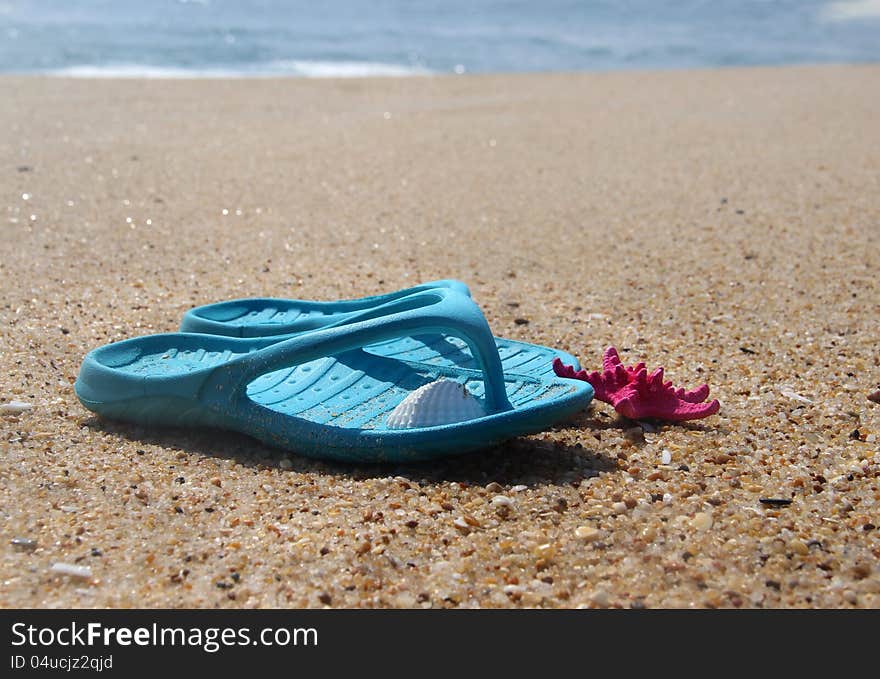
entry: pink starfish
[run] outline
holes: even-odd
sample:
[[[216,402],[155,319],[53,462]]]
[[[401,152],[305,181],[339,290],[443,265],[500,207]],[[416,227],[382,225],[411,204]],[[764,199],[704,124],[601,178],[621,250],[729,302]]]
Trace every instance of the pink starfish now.
[[[709,392],[709,386],[704,384],[693,390],[675,389],[671,382],[663,382],[663,367],[659,368],[648,375],[645,362],[629,367],[623,366],[615,347],[610,347],[605,351],[603,363],[604,371],[588,373],[584,370],[575,372],[574,367],[563,364],[557,357],[552,364],[557,376],[588,381],[594,389],[596,398],[613,406],[618,413],[634,420],[653,418],[671,421],[681,421],[704,418],[716,413],[721,406],[717,399],[704,404]]]

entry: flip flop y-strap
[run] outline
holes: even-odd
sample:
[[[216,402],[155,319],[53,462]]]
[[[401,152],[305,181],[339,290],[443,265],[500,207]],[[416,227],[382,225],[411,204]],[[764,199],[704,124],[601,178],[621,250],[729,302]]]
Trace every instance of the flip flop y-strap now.
[[[201,401],[227,405],[245,397],[247,385],[259,376],[285,368],[386,340],[423,333],[444,333],[458,337],[467,343],[483,375],[485,387],[485,405],[488,415],[512,410],[506,391],[503,369],[494,338],[484,316],[472,299],[453,289],[437,288],[416,293],[353,315],[338,325],[303,333],[217,367],[206,380],[200,392]]]

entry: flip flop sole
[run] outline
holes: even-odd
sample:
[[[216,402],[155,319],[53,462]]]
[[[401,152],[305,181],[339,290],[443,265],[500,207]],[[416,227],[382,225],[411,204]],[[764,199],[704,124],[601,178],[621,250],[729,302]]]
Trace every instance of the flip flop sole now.
[[[166,395],[124,395],[120,398],[99,398],[99,390],[90,390],[88,370],[82,371],[76,390],[84,406],[106,418],[149,425],[230,429],[305,456],[343,461],[415,461],[470,452],[520,435],[536,433],[584,408],[593,393],[586,383],[567,380],[541,380],[528,375],[504,373],[505,389],[513,410],[462,423],[422,429],[389,430],[384,427],[389,413],[414,390],[441,377],[459,381],[483,404],[486,389],[481,371],[452,365],[434,365],[374,355],[359,349],[263,374],[246,386],[246,398],[234,414],[218,412],[196,400]],[[237,356],[246,355],[248,347],[193,349],[167,346],[143,353],[113,352],[110,344],[104,354],[92,358],[128,378],[162,375],[163,380],[215,367]],[[114,389],[107,396],[121,393]],[[248,341],[230,340],[234,344]]]

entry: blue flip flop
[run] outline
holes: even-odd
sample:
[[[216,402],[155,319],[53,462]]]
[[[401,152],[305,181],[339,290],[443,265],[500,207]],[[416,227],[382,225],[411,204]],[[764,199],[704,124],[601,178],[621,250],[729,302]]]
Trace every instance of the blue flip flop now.
[[[180,327],[181,332],[193,332],[238,337],[272,337],[283,339],[304,331],[337,326],[361,312],[419,292],[437,289],[449,289],[469,297],[471,292],[463,282],[447,279],[432,282],[382,295],[350,300],[327,302],[292,299],[258,298],[232,300],[197,307],[186,312]],[[379,356],[452,367],[477,368],[476,359],[469,353],[466,343],[458,338],[436,334],[399,338],[363,347],[366,352]],[[495,337],[497,348],[504,370],[541,378],[554,375],[553,360],[558,358],[576,370],[581,369],[577,358],[567,352],[544,346]]]
[[[368,462],[421,460],[473,451],[521,435],[540,431],[586,407],[594,394],[588,383],[548,376],[542,378],[505,371],[488,324],[474,301],[453,289],[438,288],[419,292],[357,313],[339,325],[303,332],[287,339],[267,338],[239,338],[193,333],[173,333],[143,336],[103,346],[85,356],[74,390],[85,407],[105,417],[143,424],[220,427],[248,434],[266,443],[315,458]],[[389,428],[388,417],[414,391],[441,378],[459,383],[476,399],[485,415],[462,421],[417,428]],[[476,368],[415,362],[365,352],[362,347],[397,338],[440,334],[462,338],[475,358]]]

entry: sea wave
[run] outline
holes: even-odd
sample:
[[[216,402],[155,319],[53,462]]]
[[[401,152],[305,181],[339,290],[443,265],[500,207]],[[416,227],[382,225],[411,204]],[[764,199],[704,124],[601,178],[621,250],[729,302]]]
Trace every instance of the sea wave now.
[[[833,2],[823,7],[819,17],[825,20],[834,22],[855,21],[866,19],[876,19],[880,18],[880,0],[842,0]]]
[[[128,63],[102,65],[94,64],[80,64],[47,71],[46,74],[57,77],[82,78],[109,78],[191,79],[275,77],[335,78],[396,77],[431,75],[432,71],[422,67],[381,62],[314,60],[277,60],[265,63],[205,68],[195,68]]]

